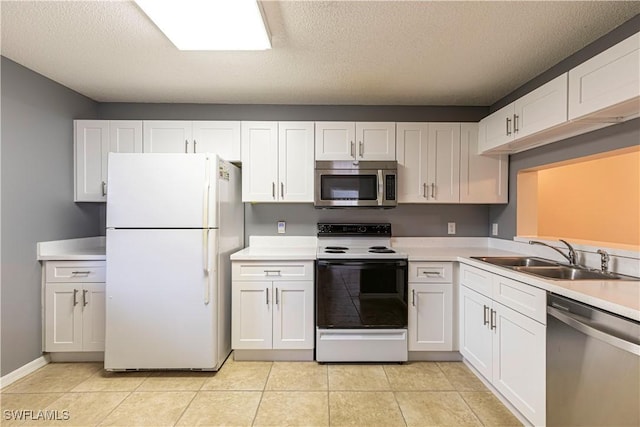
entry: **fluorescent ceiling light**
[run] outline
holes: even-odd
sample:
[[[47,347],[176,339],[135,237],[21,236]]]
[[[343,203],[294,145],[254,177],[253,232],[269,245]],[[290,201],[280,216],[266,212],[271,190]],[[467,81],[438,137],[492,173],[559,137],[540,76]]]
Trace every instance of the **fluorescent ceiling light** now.
[[[134,0],[138,5],[179,50],[265,50],[271,48],[270,37],[259,6],[256,0]]]

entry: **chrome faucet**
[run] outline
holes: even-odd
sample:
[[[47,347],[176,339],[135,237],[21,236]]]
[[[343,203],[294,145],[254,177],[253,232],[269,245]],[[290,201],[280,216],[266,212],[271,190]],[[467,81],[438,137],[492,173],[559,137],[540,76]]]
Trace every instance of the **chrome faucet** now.
[[[606,251],[599,249],[598,248],[597,253],[601,255],[601,268],[602,272],[607,273],[608,271],[608,264],[610,259],[609,255]]]
[[[562,239],[558,240],[563,243],[567,246],[568,250],[568,255],[563,252],[557,248],[553,246],[547,244],[543,242],[531,240],[530,239],[529,244],[536,244],[546,246],[554,250],[559,253],[568,260],[571,265],[577,265],[577,257],[575,249],[566,241]]]

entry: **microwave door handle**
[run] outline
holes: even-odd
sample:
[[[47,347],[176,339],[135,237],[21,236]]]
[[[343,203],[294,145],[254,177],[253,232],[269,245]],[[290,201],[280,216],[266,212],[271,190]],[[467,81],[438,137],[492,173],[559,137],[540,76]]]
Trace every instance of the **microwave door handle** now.
[[[377,172],[378,184],[378,193],[377,202],[378,206],[382,206],[383,205],[384,197],[384,193],[383,178],[384,180],[383,174],[383,170],[378,170]]]

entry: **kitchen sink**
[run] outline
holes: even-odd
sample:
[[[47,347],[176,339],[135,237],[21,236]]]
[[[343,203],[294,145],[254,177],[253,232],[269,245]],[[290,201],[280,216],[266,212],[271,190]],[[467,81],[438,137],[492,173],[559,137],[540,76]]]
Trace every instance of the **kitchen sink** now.
[[[517,267],[524,266],[522,267],[545,266],[557,266],[559,263],[553,261],[541,258],[535,257],[504,256],[499,256],[495,257],[471,257],[471,258],[489,263],[491,264],[508,267]]]
[[[627,280],[638,281],[640,278],[614,273],[606,273],[599,270],[594,270],[583,267],[561,264],[554,261],[536,257],[530,257],[506,256],[504,257],[470,257],[473,259],[508,268],[519,272],[549,279],[558,280]]]

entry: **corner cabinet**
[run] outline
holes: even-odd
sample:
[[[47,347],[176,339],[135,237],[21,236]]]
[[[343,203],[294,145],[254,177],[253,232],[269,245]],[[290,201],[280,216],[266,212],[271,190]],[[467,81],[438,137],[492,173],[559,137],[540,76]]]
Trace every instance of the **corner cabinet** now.
[[[460,136],[460,123],[397,123],[398,191],[398,203],[459,203]]]
[[[394,122],[315,122],[315,160],[341,161],[396,160],[396,131]]]
[[[314,346],[314,261],[285,261],[281,262],[271,261],[232,261],[232,349],[237,350],[310,350],[310,357]]]
[[[545,425],[546,418],[546,293],[541,289],[470,266],[460,264],[459,320],[460,352],[469,363],[483,376],[519,411],[534,425]]]
[[[242,122],[242,162],[243,166],[242,197],[243,202],[314,202],[314,122]]]
[[[43,268],[44,278],[44,352],[91,352],[104,351],[105,339],[105,273],[106,267],[104,261],[46,261]]]
[[[105,202],[107,191],[107,179],[108,157],[109,152],[126,153],[142,153],[142,121],[119,120],[115,121],[93,120],[74,120],[74,185],[74,202]]]
[[[479,125],[474,123],[461,123],[460,152],[460,203],[508,203],[508,155],[504,154],[482,155],[478,154]]]
[[[453,339],[453,264],[449,262],[409,262],[409,270],[408,347],[408,351],[450,351],[454,350]]]

